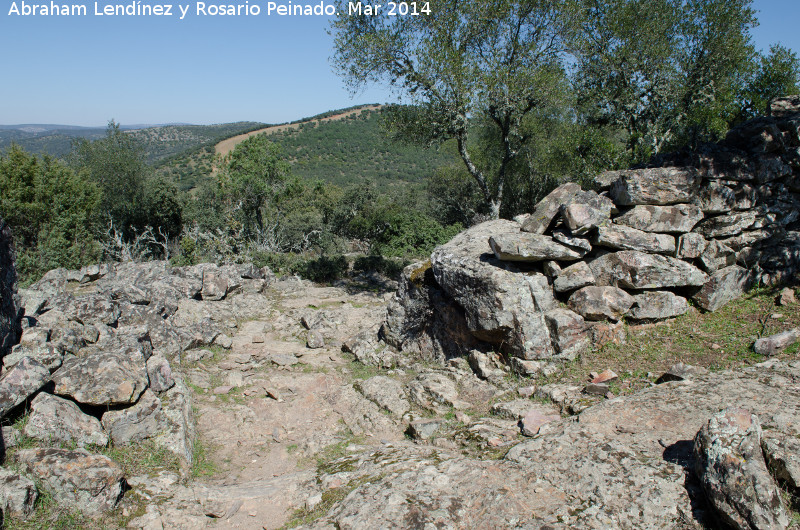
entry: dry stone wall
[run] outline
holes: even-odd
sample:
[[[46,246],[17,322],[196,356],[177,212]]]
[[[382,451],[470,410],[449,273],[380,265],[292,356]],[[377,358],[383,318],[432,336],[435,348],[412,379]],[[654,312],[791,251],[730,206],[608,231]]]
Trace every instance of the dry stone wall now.
[[[756,285],[769,285],[792,280],[800,269],[800,95],[772,101],[769,116],[751,120],[730,131],[724,141],[693,151],[674,153],[654,160],[653,167],[607,172],[596,177],[594,190],[584,190],[575,183],[562,184],[539,203],[533,212],[510,220],[491,221],[472,227],[436,249],[428,262],[415,264],[405,270],[397,295],[390,303],[381,338],[399,350],[441,360],[475,350],[499,350],[508,354],[515,369],[530,374],[543,369],[549,362],[572,359],[592,343],[620,340],[621,320],[654,321],[675,317],[687,312],[690,302],[705,310],[715,311]]]

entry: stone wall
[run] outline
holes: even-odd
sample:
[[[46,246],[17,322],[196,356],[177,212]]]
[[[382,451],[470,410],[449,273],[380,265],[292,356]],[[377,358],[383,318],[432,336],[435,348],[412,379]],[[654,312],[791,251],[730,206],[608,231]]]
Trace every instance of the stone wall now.
[[[673,318],[688,311],[690,301],[704,310],[715,311],[755,285],[768,285],[792,280],[800,269],[800,95],[772,101],[769,116],[751,120],[732,130],[721,143],[659,157],[650,167],[604,173],[596,177],[594,190],[584,190],[574,182],[561,185],[540,202],[532,213],[517,217],[514,221],[498,220],[476,225],[434,250],[430,260],[405,269],[397,296],[390,302],[381,338],[396,348],[434,361],[478,350],[506,352],[514,368],[525,373],[536,373],[553,361],[572,359],[591,344],[622,339],[621,319],[643,322]]]
[[[0,359],[5,356],[18,341],[20,333],[20,318],[19,302],[17,294],[17,277],[15,267],[15,256],[11,231],[9,226],[0,217]]]

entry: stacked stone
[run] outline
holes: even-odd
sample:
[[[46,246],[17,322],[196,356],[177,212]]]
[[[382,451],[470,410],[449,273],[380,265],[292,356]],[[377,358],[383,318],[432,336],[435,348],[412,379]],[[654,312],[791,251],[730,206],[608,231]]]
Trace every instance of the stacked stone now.
[[[724,142],[690,153],[677,153],[656,161],[663,166],[607,172],[595,178],[595,190],[584,190],[575,183],[563,184],[536,205],[534,212],[511,221],[492,221],[475,226],[433,251],[429,265],[420,263],[406,270],[396,299],[390,303],[383,336],[387,343],[403,351],[416,352],[428,358],[444,358],[477,349],[498,349],[510,355],[514,364],[540,361],[572,358],[590,343],[614,339],[615,323],[624,318],[636,321],[654,321],[675,317],[688,311],[688,298],[705,310],[714,311],[738,297],[756,283],[775,283],[797,273],[800,264],[800,96],[772,101],[769,116],[752,120],[732,130]]]

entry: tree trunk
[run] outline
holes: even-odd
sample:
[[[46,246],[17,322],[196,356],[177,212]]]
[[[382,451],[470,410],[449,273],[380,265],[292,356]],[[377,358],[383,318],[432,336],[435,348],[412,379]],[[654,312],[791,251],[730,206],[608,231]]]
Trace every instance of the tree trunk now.
[[[502,196],[493,197],[490,191],[485,177],[478,167],[473,163],[469,154],[466,148],[466,139],[464,135],[459,135],[457,139],[458,149],[468,171],[476,181],[490,210],[491,219],[498,219],[502,200]],[[501,184],[500,190],[503,189]]]

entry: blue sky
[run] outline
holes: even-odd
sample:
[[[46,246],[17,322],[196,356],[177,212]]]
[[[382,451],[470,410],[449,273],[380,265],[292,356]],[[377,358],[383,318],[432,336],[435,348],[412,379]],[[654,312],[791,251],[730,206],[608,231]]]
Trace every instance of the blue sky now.
[[[257,17],[198,17],[193,14],[195,0],[191,0],[192,9],[183,22],[173,17],[24,17],[7,15],[13,0],[0,0],[0,73],[0,123],[56,123],[78,125],[104,125],[110,118],[124,124],[183,122],[203,124],[239,121],[284,122],[355,104],[392,101],[393,95],[383,88],[371,88],[353,98],[330,67],[332,39],[326,32],[328,22],[325,16],[294,17],[266,16],[266,2],[259,2],[263,12]],[[796,23],[800,18],[800,3],[796,0],[755,0],[761,24],[753,33],[757,46],[764,49],[776,41],[800,52],[800,38]],[[94,0],[56,0],[62,2],[85,4],[90,14],[94,9]],[[132,0],[100,0],[100,7],[107,3],[129,4]],[[51,0],[24,0],[28,3],[47,3]],[[144,0],[168,3],[174,0]]]

